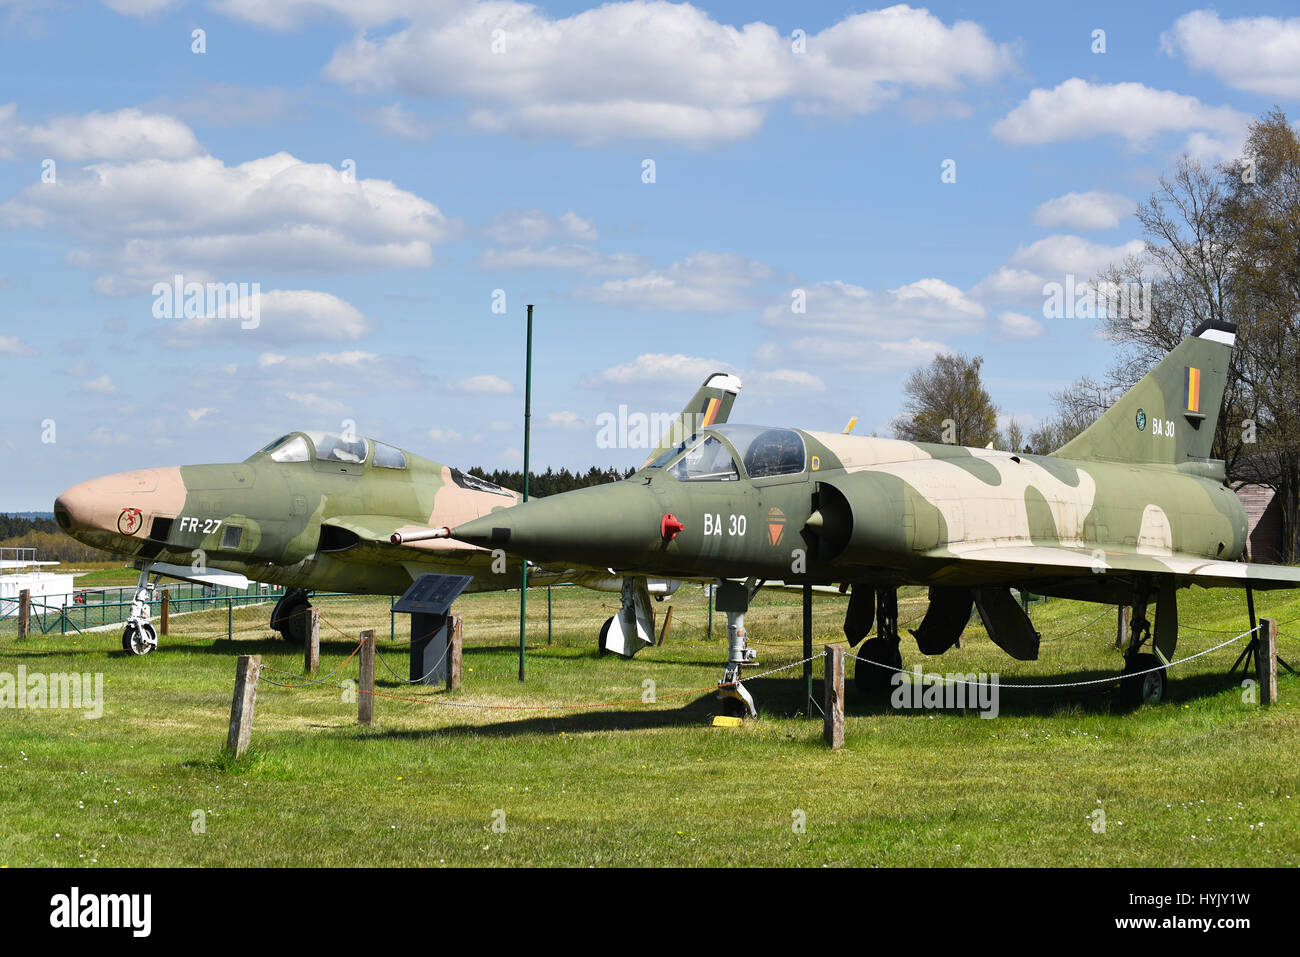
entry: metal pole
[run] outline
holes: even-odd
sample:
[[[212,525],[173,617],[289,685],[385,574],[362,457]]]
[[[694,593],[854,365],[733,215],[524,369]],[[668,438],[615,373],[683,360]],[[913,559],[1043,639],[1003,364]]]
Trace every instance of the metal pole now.
[[[804,584],[802,590],[802,622],[803,644],[803,671],[806,689],[806,713],[808,717],[812,717],[813,704],[812,643],[812,588],[810,584]]]
[[[529,495],[530,425],[531,413],[531,383],[533,320],[533,304],[527,304],[525,400],[524,423],[523,501],[527,503]],[[527,560],[521,562],[520,622],[519,629],[519,666],[518,677],[521,682],[525,680],[525,635],[527,584]]]
[[[707,636],[710,640],[712,636],[713,624],[714,590],[714,585],[710,584],[709,588],[708,609],[708,625]]]
[[[552,587],[548,585],[547,590],[548,629],[548,645],[552,644]]]

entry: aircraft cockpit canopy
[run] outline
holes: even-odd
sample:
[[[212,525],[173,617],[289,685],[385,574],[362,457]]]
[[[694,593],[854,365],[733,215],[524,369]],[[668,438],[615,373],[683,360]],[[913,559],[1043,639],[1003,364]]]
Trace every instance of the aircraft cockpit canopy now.
[[[806,448],[802,437],[796,430],[738,425],[725,425],[692,435],[647,464],[650,468],[670,466],[667,471],[680,481],[730,481],[739,479],[739,472],[729,444],[736,452],[747,476],[753,479],[799,474],[806,468]]]
[[[407,456],[401,449],[373,440],[324,431],[288,433],[259,450],[258,455],[268,454],[272,461],[283,463],[318,461],[364,464],[368,461],[378,468],[407,469]]]

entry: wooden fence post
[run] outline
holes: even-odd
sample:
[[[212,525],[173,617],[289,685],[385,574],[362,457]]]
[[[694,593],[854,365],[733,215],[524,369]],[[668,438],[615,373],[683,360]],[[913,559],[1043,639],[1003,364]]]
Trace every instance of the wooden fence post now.
[[[1120,650],[1126,650],[1131,640],[1131,625],[1132,607],[1128,605],[1121,605],[1118,609],[1117,629],[1115,647]]]
[[[170,589],[163,589],[161,597],[160,620],[160,634],[166,637],[169,633],[169,617],[170,595]]]
[[[448,658],[446,686],[446,690],[457,690],[461,688],[462,676],[462,616],[453,614],[450,624],[447,653]]]
[[[1260,629],[1258,635],[1258,647],[1256,655],[1256,666],[1259,700],[1260,706],[1268,706],[1277,701],[1278,624],[1275,619],[1263,618],[1260,622]]]
[[[24,639],[29,636],[30,626],[30,611],[31,607],[30,598],[30,590],[24,589],[19,592],[18,611],[18,639]]]
[[[375,639],[373,630],[365,630],[360,633],[361,645],[359,656],[358,717],[358,724],[369,726],[373,724],[374,710]]]
[[[246,753],[250,744],[258,679],[260,674],[262,657],[258,655],[238,656],[236,680],[232,704],[226,749],[237,758]]]
[[[844,740],[844,647],[836,645],[826,645],[824,658],[824,740],[833,750],[842,747]]]
[[[311,607],[309,613],[310,617],[308,634],[304,649],[304,669],[307,674],[313,675],[317,673],[319,669],[320,646],[319,639],[319,608]]]
[[[673,607],[670,605],[667,610],[660,633],[657,644],[659,647],[663,644],[671,624],[673,612]]]

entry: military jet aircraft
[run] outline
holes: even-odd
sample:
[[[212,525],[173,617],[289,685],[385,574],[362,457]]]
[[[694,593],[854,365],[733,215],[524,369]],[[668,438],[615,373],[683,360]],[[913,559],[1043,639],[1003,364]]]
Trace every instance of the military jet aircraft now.
[[[1088,429],[1051,455],[1035,455],[783,428],[725,425],[699,430],[624,481],[552,496],[431,533],[543,562],[632,576],[661,575],[684,580],[719,580],[716,607],[729,615],[730,650],[720,688],[731,710],[754,715],[753,700],[740,682],[742,668],[755,658],[746,644],[743,617],[753,590],[765,580],[852,585],[844,629],[853,645],[878,628],[859,654],[855,682],[870,694],[888,690],[892,669],[902,665],[897,624],[897,587],[929,585],[929,609],[914,635],[921,653],[933,656],[955,646],[975,608],[996,644],[1018,660],[1037,659],[1039,635],[1011,589],[1132,607],[1132,634],[1121,689],[1134,701],[1160,701],[1178,635],[1176,590],[1194,584],[1207,587],[1292,588],[1300,584],[1300,568],[1241,563],[1248,529],[1244,509],[1225,481],[1225,463],[1209,459],[1236,327],[1211,321],[1198,327]],[[1155,602],[1154,636],[1145,612]]]
[[[506,555],[427,535],[429,525],[458,524],[518,502],[517,494],[474,476],[373,439],[325,432],[293,432],[275,439],[241,463],[141,469],[97,478],[66,489],[53,503],[59,527],[79,541],[133,560],[140,573],[131,614],[123,628],[122,645],[136,654],[146,654],[158,645],[148,605],[158,576],[244,588],[253,580],[287,587],[271,614],[271,627],[293,644],[306,637],[311,590],[400,596],[419,575],[429,572],[474,575],[470,590],[497,590],[518,586],[520,564]],[[530,584],[569,582],[622,594],[624,608],[642,608],[627,631],[606,622],[601,646],[628,656],[651,641],[651,631],[634,623],[648,614],[650,598],[671,594],[678,582],[637,576],[612,576],[608,570],[553,567],[530,570]],[[680,414],[667,424],[656,457],[698,428],[726,422],[741,385],[737,377],[719,372],[708,378]]]

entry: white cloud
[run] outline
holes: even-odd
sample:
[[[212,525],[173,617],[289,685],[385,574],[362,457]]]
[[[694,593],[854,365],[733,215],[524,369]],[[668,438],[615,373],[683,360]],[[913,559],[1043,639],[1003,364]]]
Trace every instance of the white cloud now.
[[[1102,230],[1118,228],[1122,218],[1132,215],[1136,207],[1135,201],[1122,195],[1094,190],[1082,193],[1071,192],[1044,202],[1035,209],[1033,216],[1035,223],[1043,227],[1085,230]]]
[[[625,275],[645,270],[648,265],[643,257],[630,253],[605,253],[589,245],[575,243],[537,248],[530,247],[486,250],[475,263],[481,268],[491,270],[536,269],[557,269],[574,270],[587,275]]]
[[[306,163],[285,152],[229,167],[210,155],[175,161],[153,160],[120,164],[99,164],[61,175],[57,191],[36,183],[0,206],[0,223],[13,227],[47,228],[67,233],[89,246],[68,255],[73,265],[110,270],[94,286],[101,293],[136,293],[180,273],[188,280],[251,280],[266,270],[330,272],[394,268],[425,268],[432,264],[432,245],[451,237],[458,229],[436,206],[388,181],[369,179],[350,180],[328,164]]]
[[[615,365],[583,380],[583,385],[607,384],[622,385],[688,382],[697,384],[714,372],[733,371],[731,366],[718,360],[690,356],[683,354],[645,353],[628,362]]]
[[[311,290],[273,290],[251,296],[247,315],[257,315],[259,322],[254,328],[242,328],[247,319],[238,314],[226,315],[225,310],[195,318],[166,321],[163,343],[173,348],[205,345],[219,338],[229,344],[246,344],[264,347],[268,343],[287,345],[307,341],[355,341],[370,331],[375,324],[349,303],[329,293]]]
[[[970,331],[978,326],[986,316],[984,308],[956,287],[937,278],[927,278],[881,292],[837,280],[817,283],[802,288],[806,295],[806,312],[794,313],[790,297],[778,305],[769,306],[763,313],[764,322],[770,326],[797,331],[812,329],[858,336],[896,337],[906,333],[914,335],[924,332],[935,334]]]
[[[427,435],[434,444],[442,444],[457,443],[462,440],[462,435],[457,431],[434,428],[427,431]]]
[[[106,374],[82,383],[82,390],[96,394],[107,395],[116,394],[118,390],[111,378]]]
[[[573,411],[564,410],[546,414],[546,423],[549,427],[568,430],[579,430],[588,427],[588,421]]]
[[[762,393],[796,393],[823,392],[827,389],[821,377],[803,370],[783,368],[753,372],[747,372],[743,378],[754,391]]]
[[[1192,69],[1209,71],[1230,86],[1267,96],[1290,98],[1300,97],[1300,18],[1244,17],[1223,21],[1215,11],[1198,10],[1181,16],[1161,38],[1161,47],[1166,53],[1183,56]]]
[[[19,357],[33,356],[37,354],[36,350],[26,345],[17,336],[0,335],[0,355]]]
[[[354,0],[214,0],[213,7],[226,16],[273,29],[286,30],[321,20],[342,19],[357,27],[377,26],[396,19],[437,16],[465,5],[465,0],[367,0],[361,3]],[[169,3],[173,0],[109,0],[113,4],[144,5]]]
[[[202,407],[195,409],[187,409],[187,414],[192,422],[197,422],[215,410],[209,407]]]
[[[0,107],[0,158],[12,158],[18,152],[74,162],[100,160],[181,159],[202,153],[200,143],[188,126],[168,115],[129,108],[107,113],[95,111],[81,115],[58,116],[39,124],[26,124],[19,119],[15,102]]]
[[[971,290],[972,297],[987,302],[1042,301],[1044,284],[1050,282],[1064,283],[1068,273],[1074,275],[1078,283],[1088,282],[1110,264],[1120,262],[1130,256],[1142,256],[1145,247],[1142,241],[1134,240],[1118,245],[1107,245],[1069,234],[1056,234],[1017,248],[1007,260]]]
[[[1010,311],[1001,313],[998,317],[998,334],[1001,339],[1023,339],[1040,337],[1044,334],[1045,330],[1041,322],[1032,317]]]
[[[772,270],[761,263],[734,254],[703,251],[692,254],[665,268],[626,278],[610,280],[598,286],[579,288],[573,292],[576,297],[622,308],[690,312],[728,312],[746,308],[755,304],[749,288],[759,281],[773,277]]]
[[[412,114],[399,103],[394,103],[376,111],[374,121],[379,129],[396,137],[413,141],[427,141],[433,136],[434,130],[433,124]]]
[[[322,396],[316,393],[305,393],[289,391],[284,394],[287,399],[311,412],[322,415],[327,415],[339,414],[345,411],[347,407],[343,402]]]
[[[1209,107],[1193,96],[1151,88],[1140,83],[1094,84],[1080,78],[1070,78],[1052,89],[1035,89],[1006,116],[995,123],[991,131],[1001,140],[1012,145],[1056,143],[1110,134],[1124,138],[1131,149],[1150,150],[1160,134],[1168,132],[1200,133],[1203,144],[1212,141],[1216,149],[1226,149],[1241,142],[1250,117],[1228,107]]]
[[[908,89],[955,93],[971,82],[987,82],[1009,71],[1015,63],[1009,47],[992,42],[981,27],[966,20],[947,25],[927,11],[900,5],[847,17],[807,39],[806,52],[793,53],[790,36],[762,21],[738,27],[720,23],[695,6],[640,0],[610,3],[557,19],[531,4],[501,0],[464,6],[454,12],[420,16],[389,34],[373,38],[364,34],[337,50],[325,71],[327,78],[363,90],[401,89],[406,94],[463,100],[471,127],[530,136],[564,137],[586,145],[627,138],[663,139],[700,146],[746,138],[761,128],[770,105],[786,101],[805,111],[862,114],[876,110]],[[246,11],[252,0],[224,4]]]
[[[511,383],[499,376],[492,374],[480,374],[463,379],[453,383],[448,387],[450,391],[472,394],[490,394],[501,395],[510,394],[514,391]]]
[[[579,216],[571,210],[556,218],[540,209],[511,209],[496,216],[483,229],[484,234],[500,245],[532,245],[556,235],[572,240],[587,242],[594,242],[599,237],[594,221]]]

